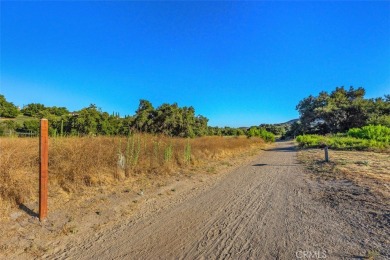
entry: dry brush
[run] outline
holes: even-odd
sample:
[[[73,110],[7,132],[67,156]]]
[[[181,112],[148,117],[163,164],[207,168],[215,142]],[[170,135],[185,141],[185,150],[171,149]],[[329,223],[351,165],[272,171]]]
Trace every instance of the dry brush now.
[[[230,158],[263,147],[264,143],[260,138],[230,137],[205,137],[190,139],[148,135],[144,134],[136,134],[129,137],[87,137],[49,138],[49,186],[51,191],[55,190],[61,193],[73,194],[94,187],[110,187],[145,175],[149,177],[167,175],[174,173],[190,171],[194,172],[211,163]],[[35,138],[0,138],[0,207],[20,204],[37,199],[38,175],[39,165],[38,148],[39,140]]]

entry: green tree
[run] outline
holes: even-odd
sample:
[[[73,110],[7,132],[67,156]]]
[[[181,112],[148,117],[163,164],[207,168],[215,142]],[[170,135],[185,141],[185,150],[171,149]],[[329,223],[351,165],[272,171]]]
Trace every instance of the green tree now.
[[[98,132],[98,127],[101,111],[97,108],[95,104],[91,104],[89,107],[81,109],[78,113],[77,118],[76,118],[74,127],[77,132],[81,134],[92,135],[96,135]]]
[[[348,91],[343,87],[338,87],[329,94],[326,92],[322,92],[316,97],[310,96],[301,100],[297,106],[300,116],[300,130],[304,133],[317,133],[321,134],[330,133],[344,132],[353,127],[361,127],[370,123],[386,123],[390,111],[389,106],[389,102],[384,99],[369,100],[364,98],[365,92],[364,88],[360,87],[356,89],[351,86]]]
[[[164,103],[156,109],[154,109],[151,103],[146,100],[140,100],[140,104],[131,126],[139,131],[153,133],[161,133],[166,135],[175,136],[187,137],[202,136],[208,134],[208,119],[202,115],[195,116],[195,109],[192,107],[179,107],[177,103],[171,104]]]
[[[316,108],[318,108],[317,101],[317,100],[314,96],[310,95],[310,96],[300,101],[296,108],[298,111],[300,115],[301,129],[303,133],[313,132],[312,131],[312,123],[316,121],[317,118],[318,120],[318,116],[316,112]]]
[[[294,138],[302,133],[303,133],[302,126],[301,122],[299,121],[292,123],[286,133],[284,137],[290,137]]]
[[[48,107],[47,109],[50,114],[57,116],[64,116],[69,114],[69,110],[67,108],[63,107],[58,107],[54,106],[52,107]]]
[[[207,129],[208,119],[205,117],[201,115],[199,115],[195,117],[195,124],[193,128],[194,128],[194,132],[196,136],[205,136],[207,133]]]
[[[181,110],[176,103],[172,104],[173,105],[167,104],[163,104],[154,111],[153,116],[152,132],[157,133],[162,133],[167,135],[176,136],[180,134],[180,127],[182,123],[182,115]]]
[[[370,99],[368,103],[368,118],[369,116],[368,122],[369,124],[378,125],[383,125],[389,127],[390,127],[390,95],[386,95],[382,98]]]
[[[20,112],[19,111],[17,107],[11,102],[8,102],[4,96],[0,94],[0,117],[10,118],[14,118],[18,116]]]
[[[320,108],[316,110],[318,117],[325,120],[325,122],[330,131],[334,133],[347,131],[350,127],[359,127],[363,126],[366,122],[368,118],[365,104],[366,104],[364,99],[365,91],[363,88],[354,89],[352,86],[348,91],[343,88],[345,87],[339,87],[331,93],[329,97],[324,104],[319,104]]]
[[[150,102],[144,99],[140,100],[139,106],[136,112],[134,119],[134,127],[139,131],[148,132],[153,122],[153,116],[154,108]]]
[[[32,103],[23,107],[21,111],[24,114],[22,115],[33,117],[39,117],[40,113],[46,109],[44,105],[39,103]]]
[[[178,134],[178,136],[185,137],[191,137],[191,138],[195,136],[194,128],[196,119],[195,118],[195,109],[191,106],[189,107],[184,107],[181,109],[182,117],[182,121],[180,126],[180,130]]]
[[[119,134],[122,135],[129,135],[130,132],[134,132],[134,117],[130,116],[126,116],[122,119],[120,119],[121,121],[121,125],[119,130]]]

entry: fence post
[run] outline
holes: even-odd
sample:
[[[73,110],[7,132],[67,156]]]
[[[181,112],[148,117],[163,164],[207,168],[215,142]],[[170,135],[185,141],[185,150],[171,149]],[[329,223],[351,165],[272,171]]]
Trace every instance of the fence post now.
[[[48,119],[40,119],[40,140],[39,144],[40,162],[39,187],[39,220],[42,221],[46,219],[48,210],[47,208],[48,202]]]
[[[325,152],[325,162],[329,162],[328,150],[328,146],[325,146],[324,150]]]

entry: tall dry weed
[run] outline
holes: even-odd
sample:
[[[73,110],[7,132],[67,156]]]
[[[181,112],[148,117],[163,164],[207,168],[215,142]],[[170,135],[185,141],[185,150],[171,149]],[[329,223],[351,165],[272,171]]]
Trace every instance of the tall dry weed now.
[[[192,139],[176,138],[143,134],[138,134],[127,137],[77,137],[49,138],[49,184],[51,188],[60,189],[67,193],[75,193],[87,189],[91,186],[115,185],[124,179],[130,179],[137,175],[144,174],[152,176],[172,173],[180,169],[189,168],[195,169],[211,162],[215,162],[244,152],[256,147],[262,147],[264,143],[261,139],[250,139],[243,137],[204,137]],[[20,204],[27,200],[37,200],[37,193],[39,164],[38,149],[39,140],[35,138],[0,138],[0,202],[6,202]]]
[[[39,167],[39,160],[37,147],[39,143],[37,139],[19,139],[15,138],[3,139],[0,139],[0,196],[1,200],[20,204],[33,195],[34,190],[29,187],[38,185],[38,179],[33,177],[38,173]]]

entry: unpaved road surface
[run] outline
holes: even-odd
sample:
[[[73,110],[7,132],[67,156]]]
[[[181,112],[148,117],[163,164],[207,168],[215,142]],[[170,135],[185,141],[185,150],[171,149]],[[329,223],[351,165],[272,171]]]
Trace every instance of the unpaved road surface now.
[[[115,227],[87,236],[80,240],[63,245],[46,257],[58,259],[226,259],[344,259],[364,257],[368,252],[364,241],[371,238],[366,230],[358,229],[330,207],[311,197],[310,185],[306,180],[304,169],[296,162],[296,153],[292,143],[280,142],[272,149],[261,153],[256,160],[225,175],[206,188],[190,196],[185,196],[172,205],[160,208],[131,221],[125,221]]]

